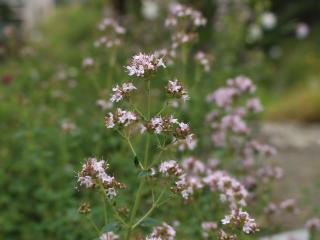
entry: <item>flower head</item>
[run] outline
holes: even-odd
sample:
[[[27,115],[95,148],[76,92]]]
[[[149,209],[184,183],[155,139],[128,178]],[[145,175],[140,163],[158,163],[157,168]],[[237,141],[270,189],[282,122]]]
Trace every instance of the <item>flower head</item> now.
[[[247,212],[243,211],[240,207],[240,209],[234,209],[232,210],[230,215],[226,215],[222,220],[222,224],[226,225],[230,225],[230,224],[237,227],[237,228],[242,229],[243,232],[247,234],[253,233],[259,231],[259,228],[254,219],[250,217],[250,216]]]
[[[169,95],[174,96],[172,97],[180,98],[184,101],[185,101],[189,100],[189,96],[187,90],[184,89],[180,82],[176,79],[175,80],[169,81],[166,88]]]
[[[134,75],[138,77],[145,77],[147,76],[161,67],[165,68],[166,67],[164,63],[162,58],[158,58],[153,54],[144,54],[140,53],[137,55],[133,56],[133,57],[130,63],[126,68],[128,71],[129,76],[133,76]]]
[[[120,108],[116,108],[118,109],[113,113],[109,112],[105,117],[105,126],[108,128],[113,128],[117,125],[118,126],[128,126],[138,120],[137,115],[133,112],[127,111]]]
[[[201,51],[198,51],[195,56],[195,60],[199,62],[199,64],[203,66],[205,72],[209,72],[211,67],[211,64],[213,60],[213,56],[212,56],[209,54],[207,54]]]
[[[106,232],[102,234],[99,238],[99,240],[118,240],[119,238],[120,237],[111,231],[110,232]]]
[[[138,89],[133,85],[133,84],[129,82],[130,83],[124,83],[121,85],[116,85],[116,86],[112,88],[113,94],[110,100],[112,102],[118,102],[125,98],[128,98],[131,92]]]
[[[124,184],[121,183],[117,181],[114,177],[107,174],[106,171],[107,170],[109,166],[104,159],[99,161],[95,158],[88,158],[86,162],[83,164],[82,169],[78,174],[78,181],[80,185],[80,186],[84,186],[87,188],[92,188],[97,186],[101,184],[104,189],[106,190],[106,194],[109,198],[113,198],[116,195],[115,188],[125,188]],[[110,192],[114,192],[111,195]]]
[[[178,3],[172,3],[169,8],[170,16],[166,19],[165,24],[166,27],[176,27],[180,21],[186,21],[197,27],[206,25],[207,21],[203,16],[201,12],[194,9],[185,5]]]
[[[173,175],[178,176],[182,174],[182,170],[178,163],[174,160],[170,160],[162,163],[161,164],[159,168],[159,172],[165,175],[166,176]]]
[[[174,240],[176,235],[176,232],[173,227],[167,224],[168,223],[164,223],[161,225],[153,228],[152,232],[148,237],[147,235],[146,240]]]

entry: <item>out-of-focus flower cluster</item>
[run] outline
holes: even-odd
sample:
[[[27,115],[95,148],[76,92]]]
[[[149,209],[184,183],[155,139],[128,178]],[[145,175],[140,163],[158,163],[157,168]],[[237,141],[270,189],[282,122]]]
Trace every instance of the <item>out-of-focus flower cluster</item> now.
[[[213,61],[214,60],[212,55],[205,53],[202,51],[198,51],[195,55],[195,60],[203,67],[205,72],[209,72],[211,67],[211,65]]]
[[[253,233],[259,231],[259,228],[254,219],[250,217],[250,216],[247,212],[243,211],[240,207],[240,209],[234,209],[232,210],[230,215],[225,216],[224,220],[223,218],[222,220],[222,224],[227,225],[231,225],[236,227],[240,229],[242,229],[243,232],[247,234]]]
[[[174,240],[176,236],[176,232],[173,227],[166,223],[164,223],[161,225],[153,228],[153,229],[151,234],[147,236],[145,240]]]
[[[164,57],[170,66],[173,62],[173,60],[178,56],[177,51],[181,46],[195,41],[199,37],[196,31],[196,28],[206,25],[207,21],[203,16],[201,12],[194,9],[188,6],[175,2],[169,5],[169,14],[165,22],[165,26],[171,30],[171,44],[166,48],[164,48],[157,52],[158,55]],[[206,64],[206,68],[208,68],[208,64]],[[204,63],[203,58],[202,61]]]
[[[315,217],[310,219],[306,222],[305,227],[313,231],[320,231],[320,219],[319,217]]]
[[[234,142],[236,142],[235,138],[239,136],[249,135],[250,130],[244,118],[251,113],[258,113],[263,109],[258,98],[251,95],[255,93],[256,88],[250,79],[244,76],[240,76],[233,79],[227,80],[227,86],[218,89],[211,94],[207,96],[207,101],[216,105],[215,109],[207,115],[207,119],[214,131],[212,138],[214,144],[221,147],[231,143],[231,147]]]
[[[263,110],[260,100],[255,95],[256,87],[248,77],[240,76],[233,79],[227,80],[227,86],[218,89],[207,97],[207,101],[215,105],[215,109],[208,114],[206,119],[214,131],[211,137],[214,146],[218,147],[231,149],[234,153],[240,168],[246,173],[242,181],[247,188],[253,190],[261,183],[266,183],[270,180],[277,180],[282,178],[283,172],[280,167],[262,163],[256,160],[262,157],[274,156],[276,153],[276,149],[255,139],[254,138],[251,128],[248,123],[251,117]]]
[[[118,240],[119,238],[119,236],[113,232],[111,231],[109,232],[103,233],[99,238],[99,240]]]
[[[111,48],[120,46],[122,42],[120,35],[122,35],[126,33],[126,32],[125,28],[121,26],[118,22],[111,18],[104,18],[97,26],[97,28],[101,34],[101,36],[95,41],[94,46],[97,47],[101,47],[103,46],[107,48]]]
[[[170,27],[177,27],[182,21],[186,21],[187,23],[185,24],[190,24],[190,23],[196,27],[202,26],[206,25],[207,21],[203,16],[201,12],[194,9],[185,5],[178,3],[172,3],[169,7],[169,11],[170,15],[169,16],[166,20],[165,22],[165,26]]]

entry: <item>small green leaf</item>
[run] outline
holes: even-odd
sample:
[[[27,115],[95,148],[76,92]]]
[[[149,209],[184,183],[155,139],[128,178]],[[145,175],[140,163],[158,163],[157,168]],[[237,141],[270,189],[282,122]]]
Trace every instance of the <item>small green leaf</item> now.
[[[121,229],[121,225],[115,222],[108,224],[107,225],[103,227],[102,231],[105,232],[109,232],[111,231],[116,232],[120,230]]]
[[[140,171],[138,175],[139,177],[143,177],[150,176],[151,173],[150,170],[144,170]]]
[[[146,218],[146,219],[142,221],[140,225],[143,227],[151,227],[156,226],[161,224],[161,222],[159,220],[151,218]]]

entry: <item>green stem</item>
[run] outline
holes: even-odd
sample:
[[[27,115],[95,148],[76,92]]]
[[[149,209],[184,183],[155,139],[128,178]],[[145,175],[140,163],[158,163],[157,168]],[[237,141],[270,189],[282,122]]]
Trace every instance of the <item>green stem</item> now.
[[[144,157],[144,162],[143,164],[146,169],[147,169],[148,159],[149,151],[150,139],[150,135],[148,132],[147,137],[145,152]]]
[[[144,186],[145,182],[145,178],[142,178],[140,182],[139,187],[136,194],[134,205],[131,212],[129,225],[127,234],[126,239],[129,240],[130,240],[130,238],[132,230],[132,225],[138,209],[139,205],[140,205],[141,197],[142,190]]]
[[[166,101],[161,109],[156,115],[160,115],[166,108],[167,107],[169,102],[167,101]]]
[[[110,201],[107,200],[106,202],[109,206],[113,212],[115,218],[125,226],[127,226],[127,224],[124,220],[119,214],[117,210],[115,208]],[[105,199],[109,199],[108,198],[107,194],[103,187],[102,183],[99,184],[103,194],[104,194]]]
[[[101,184],[100,185],[100,189],[102,193],[103,202],[104,210],[104,217],[105,225],[106,225],[108,221],[107,212],[107,205],[106,201],[107,201],[105,193],[105,190]]]
[[[165,188],[160,194],[158,198],[152,205],[152,206],[143,217],[140,218],[132,227],[132,229],[136,228],[141,222],[149,216],[158,205],[158,204],[162,197],[165,191]]]
[[[183,77],[182,81],[186,84],[187,84],[187,67],[188,55],[189,51],[188,50],[188,45],[186,44],[185,43],[182,47],[182,56],[183,72]]]
[[[98,235],[100,235],[100,233],[101,233],[99,229],[91,217],[92,216],[88,216],[88,214],[86,217],[87,219],[90,223]]]
[[[134,219],[135,219],[136,215],[137,212],[140,205],[141,199],[142,190],[143,190],[145,183],[145,178],[141,178],[140,182],[136,195],[133,207],[131,211],[130,220],[127,234],[126,239],[129,240],[130,240],[131,233],[133,229],[132,227]],[[150,79],[147,79],[147,96],[148,94],[147,101],[147,113],[148,121],[150,118],[150,112],[151,114],[150,103],[151,98],[150,89]],[[147,167],[148,158],[150,141],[150,134],[148,134],[147,137],[145,149],[144,160],[144,166]]]
[[[156,207],[157,206],[153,205],[152,206],[145,215],[138,220],[132,227],[132,229],[136,228],[141,222],[151,214]]]
[[[137,155],[134,149],[130,139],[128,136],[127,138],[126,138],[128,143],[131,150],[134,155],[134,156],[138,156]]]
[[[145,120],[147,120],[145,116],[134,104],[130,103],[129,102],[130,105],[134,110],[135,111]]]
[[[147,83],[148,98],[147,101],[147,114],[148,120],[150,120],[150,116],[151,106],[150,108],[151,102],[151,92],[150,88],[151,82],[150,84],[151,80],[149,79]]]

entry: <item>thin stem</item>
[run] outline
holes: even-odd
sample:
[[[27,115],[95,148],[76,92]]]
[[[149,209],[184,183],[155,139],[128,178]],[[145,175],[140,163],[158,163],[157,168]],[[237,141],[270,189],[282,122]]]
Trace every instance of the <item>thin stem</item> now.
[[[108,221],[107,212],[107,204],[106,202],[107,200],[105,196],[105,191],[102,185],[103,184],[100,184],[100,188],[102,195],[103,202],[104,208],[104,217],[105,225],[106,225]]]
[[[111,202],[107,200],[106,202],[109,206],[113,212],[115,218],[124,225],[127,226],[127,224],[124,220],[119,214],[117,210],[115,208],[111,203]],[[102,183],[98,184],[100,185],[100,188],[102,192],[104,195],[105,199],[109,199],[108,198],[107,194],[103,187]]]
[[[196,65],[195,77],[195,81],[194,81],[192,86],[190,90],[191,93],[195,93],[194,92],[197,86],[201,79],[202,73],[202,71],[199,64]],[[194,94],[192,95],[196,95],[198,94]]]
[[[150,104],[151,106],[151,88],[150,90],[151,83],[150,78],[147,83],[148,101],[147,99],[147,116],[150,121],[150,115],[151,109]]]
[[[125,141],[127,141],[130,148],[130,149],[135,157],[137,156],[136,152],[133,146],[129,137],[124,135],[124,133],[123,135],[119,129],[116,129],[116,130],[119,134],[120,135],[125,139],[127,140]]]
[[[132,229],[136,228],[141,222],[151,214],[156,207],[157,206],[153,205],[152,206],[145,215],[138,220],[132,227]]]
[[[133,207],[131,211],[130,219],[129,224],[128,230],[127,234],[126,239],[129,240],[131,235],[133,222],[135,218],[141,201],[141,197],[142,191],[144,187],[145,183],[145,178],[141,178],[139,186],[137,191]],[[147,105],[147,115],[149,121],[150,119],[151,111],[150,107],[151,103],[150,79],[147,79]],[[147,166],[149,150],[150,140],[150,134],[147,134],[147,138],[146,142],[144,158],[144,164],[145,168]]]
[[[140,218],[132,227],[132,229],[136,228],[143,220],[149,216],[158,205],[158,204],[160,201],[165,191],[165,187],[160,194],[158,198],[152,205],[152,206],[143,217]]]
[[[135,157],[136,155],[137,157],[136,151],[135,151],[133,146],[129,137],[126,138],[131,150]]]
[[[128,227],[128,225],[124,220],[119,214],[117,210],[115,208],[111,203],[112,202],[107,201],[107,202],[114,213],[116,219],[121,222],[124,226]]]
[[[187,66],[188,56],[189,50],[187,44],[184,44],[182,47],[182,56],[183,72],[183,78],[185,79],[181,80],[185,83],[187,83]]]
[[[144,162],[143,164],[146,169],[147,167],[148,159],[149,151],[150,139],[150,135],[148,132],[147,137],[145,151],[144,158]]]
[[[130,105],[134,110],[135,111],[138,113],[139,113],[140,116],[145,120],[147,120],[145,116],[142,112],[142,111],[137,108],[134,104],[130,103]]]
[[[128,228],[128,230],[126,238],[127,240],[131,240],[130,239],[132,228],[132,224],[134,219],[136,215],[136,213],[140,204],[141,197],[141,193],[144,186],[145,180],[145,178],[142,178],[140,182],[139,187],[136,194],[134,205],[131,212],[130,220]]]
[[[87,220],[88,220],[98,235],[100,235],[100,233],[101,233],[99,229],[91,217],[91,216],[86,215]]]
[[[161,109],[156,115],[160,115],[166,108],[167,107],[169,102],[167,101],[165,101],[165,102]]]

